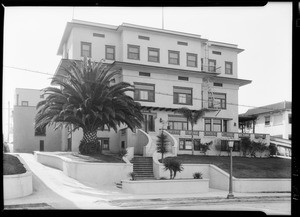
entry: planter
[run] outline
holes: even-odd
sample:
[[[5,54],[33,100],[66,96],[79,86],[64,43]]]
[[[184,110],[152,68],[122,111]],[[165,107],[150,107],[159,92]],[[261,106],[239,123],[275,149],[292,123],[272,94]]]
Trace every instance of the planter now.
[[[26,173],[11,175],[3,175],[3,181],[4,199],[11,199],[23,197],[30,195],[33,191],[32,178],[32,172],[30,171],[29,170],[27,166],[21,158],[16,155],[13,155],[17,157],[24,166],[26,170]]]
[[[137,181],[125,180],[122,181],[122,188],[125,192],[135,194],[178,194],[201,193],[208,192],[209,190],[209,179],[174,179],[172,180],[141,180]]]

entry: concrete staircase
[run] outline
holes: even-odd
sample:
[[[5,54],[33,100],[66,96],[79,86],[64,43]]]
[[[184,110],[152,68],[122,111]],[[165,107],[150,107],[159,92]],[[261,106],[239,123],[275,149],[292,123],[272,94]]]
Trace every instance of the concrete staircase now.
[[[153,172],[153,161],[152,157],[145,157],[135,156],[131,161],[132,164],[133,162],[133,171],[136,175],[136,180],[142,180],[151,179],[155,179]]]

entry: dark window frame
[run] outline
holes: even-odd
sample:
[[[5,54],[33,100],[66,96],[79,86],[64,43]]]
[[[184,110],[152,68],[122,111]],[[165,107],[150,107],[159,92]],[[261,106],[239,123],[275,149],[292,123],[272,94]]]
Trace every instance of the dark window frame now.
[[[292,124],[292,115],[290,114],[288,114],[288,123],[291,124]]]
[[[177,42],[178,45],[188,46],[188,42],[178,41]]]
[[[83,45],[85,45],[89,46],[89,51],[88,49],[89,55],[88,53],[87,57],[90,58],[92,57],[91,53],[92,55],[92,43],[88,42],[81,41],[81,57],[84,57],[83,52]]]
[[[138,60],[140,60],[140,46],[136,45],[128,44],[127,47],[127,59]],[[130,48],[137,48],[138,50],[138,52],[136,53],[130,52]],[[131,58],[130,55],[131,54],[137,55],[137,58]]]
[[[210,118],[204,118],[204,131],[209,132],[213,131],[212,130],[212,119]],[[206,130],[206,126],[210,126],[209,127],[210,130]],[[208,122],[209,120],[209,124]]]
[[[46,150],[45,149],[45,144],[44,140],[40,140],[39,146],[39,150],[42,151]]]
[[[139,39],[144,40],[148,40],[149,42],[150,38],[151,37],[139,35],[138,38]]]
[[[28,107],[29,105],[29,101],[21,101],[21,106],[23,106]],[[26,103],[28,104],[23,104]]]
[[[215,82],[214,81],[213,86],[222,87],[223,87],[223,83],[219,83]]]
[[[219,51],[212,51],[212,54],[219,55],[223,54]]]
[[[233,73],[233,62],[225,61],[225,75],[226,74],[232,75]],[[226,67],[229,63],[230,67],[230,71],[229,74],[227,69],[229,68]]]
[[[151,77],[151,73],[147,72],[139,72],[139,76],[142,76]]]
[[[102,150],[111,150],[109,148],[110,146],[109,139],[110,141],[109,137],[99,137],[96,139],[101,140],[101,144]],[[102,141],[107,140],[108,142],[108,143],[107,147],[104,147],[104,142]]]
[[[213,98],[215,99],[219,99],[220,101],[220,107],[217,107],[218,109],[225,110],[227,109],[227,95],[226,93],[214,92],[213,91],[214,96]],[[216,108],[214,104],[213,105],[214,101],[213,103],[212,98],[211,96],[208,96],[208,108]],[[215,97],[215,94],[225,95],[225,99],[221,98]]]
[[[115,46],[113,45],[105,45],[105,59],[110,60],[115,60],[115,53],[116,49],[115,51]],[[113,53],[108,53],[108,48],[109,48],[113,49]],[[113,58],[108,58],[108,54],[112,55],[111,54],[113,55]]]
[[[181,131],[189,130],[189,125],[187,121],[168,121],[168,129],[173,130],[183,130]],[[181,124],[181,129],[174,129],[174,123]],[[187,127],[185,128],[187,129],[184,129],[184,125],[185,123]],[[171,124],[171,128],[170,126]]]
[[[187,55],[187,66],[189,67],[193,67],[197,68],[198,66],[198,55],[194,53],[187,53],[186,57]],[[188,59],[190,57],[188,56],[192,56],[195,57],[195,61],[192,61]],[[195,65],[189,65],[189,63],[192,63],[190,62],[194,62]]]
[[[168,50],[168,64],[175,65],[180,65],[180,51]],[[171,59],[170,55],[171,53],[179,55],[178,56],[178,58],[174,58],[172,57]],[[176,62],[178,63],[171,63],[170,59],[171,60],[172,59],[176,59],[177,61]]]
[[[211,72],[216,72],[216,67],[217,63],[216,65],[216,60],[214,59],[208,59],[208,71]],[[211,61],[212,62],[214,63],[214,66],[210,66]],[[211,67],[213,67],[213,70],[211,70]]]
[[[159,63],[160,61],[160,49],[158,48],[148,47],[148,62],[155,62]],[[152,56],[150,55],[150,51],[155,52],[157,52],[157,57],[156,56]],[[154,61],[150,59],[152,58],[157,58],[157,60],[158,61]]]
[[[268,116],[264,116],[265,120],[265,126],[270,126],[271,124],[271,118],[269,114]],[[267,119],[268,117],[268,121]]]
[[[186,149],[186,141],[190,141],[190,143],[192,139],[190,138],[179,138],[179,150],[185,150],[190,151],[192,150],[192,146],[191,149]],[[200,147],[201,139],[197,138],[194,138],[194,143],[192,145],[194,146],[194,150],[201,151]],[[199,149],[195,149],[196,145],[195,147],[195,142],[199,142]],[[183,146],[182,148],[180,142],[183,141]]]
[[[155,84],[146,83],[134,82],[134,86],[137,85],[152,86],[153,86],[153,90],[143,89],[134,87],[134,100],[137,101],[151,102],[155,102]],[[149,100],[149,92],[148,95],[148,100],[140,99],[140,92],[141,90],[151,92],[153,92],[153,100]],[[138,94],[136,94],[136,91],[138,91]]]
[[[105,34],[97,33],[93,33],[93,37],[98,37],[105,38]]]
[[[222,132],[222,127],[223,129],[222,123],[222,119],[212,119],[212,128],[214,132]],[[221,126],[220,127],[220,131],[216,131],[215,129],[215,125]],[[220,123],[216,123],[215,121],[217,120],[221,122]]]
[[[173,86],[173,104],[186,105],[193,105],[193,88],[187,87]],[[180,93],[181,94],[185,94],[186,96],[186,103],[180,103],[179,100],[179,93],[175,92],[174,90],[176,89],[189,90],[192,92],[190,94],[186,93]],[[190,104],[188,101],[188,95],[190,95]]]
[[[183,76],[178,76],[178,80],[189,81],[189,77]]]

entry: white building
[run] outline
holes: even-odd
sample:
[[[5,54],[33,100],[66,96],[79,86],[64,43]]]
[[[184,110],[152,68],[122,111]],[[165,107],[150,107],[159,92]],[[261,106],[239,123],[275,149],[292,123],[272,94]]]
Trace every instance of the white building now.
[[[74,20],[67,23],[58,51],[62,58],[56,73],[61,73],[59,68],[68,64],[70,60],[80,61],[85,55],[95,62],[105,59],[107,63],[112,63],[115,69],[121,69],[121,75],[115,78],[112,82],[129,82],[135,86],[135,93],[129,93],[137,101],[141,103],[145,120],[142,130],[133,133],[122,126],[119,133],[105,131],[98,132],[98,136],[107,151],[117,152],[122,148],[134,147],[134,154],[151,155],[155,149],[155,141],[163,122],[168,124],[164,127],[168,129],[170,138],[178,143],[177,153],[191,153],[191,128],[184,117],[175,112],[177,108],[187,107],[193,110],[198,110],[202,108],[215,108],[213,112],[206,113],[205,117],[195,126],[195,138],[202,142],[214,141],[218,138],[226,138],[230,137],[239,138],[238,129],[238,91],[241,86],[251,83],[251,81],[238,78],[237,66],[238,62],[238,54],[244,50],[235,45],[227,43],[212,41],[203,38],[199,35],[147,27],[124,23],[117,26]],[[78,150],[79,141],[82,137],[82,131],[72,133],[72,150]],[[196,154],[201,154],[201,150],[195,146]]]
[[[250,109],[245,113],[239,115],[240,131],[246,132],[270,134],[270,136],[286,139],[291,139],[292,132],[291,131],[292,117],[291,119],[292,114],[291,109],[291,102],[285,101],[273,104],[264,106],[258,108]]]

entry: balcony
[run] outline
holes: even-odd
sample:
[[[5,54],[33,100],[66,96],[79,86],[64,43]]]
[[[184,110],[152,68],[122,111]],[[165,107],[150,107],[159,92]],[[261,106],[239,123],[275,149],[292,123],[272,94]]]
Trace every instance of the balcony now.
[[[201,72],[207,72],[212,73],[221,74],[221,67],[214,66],[202,65],[201,66]]]

